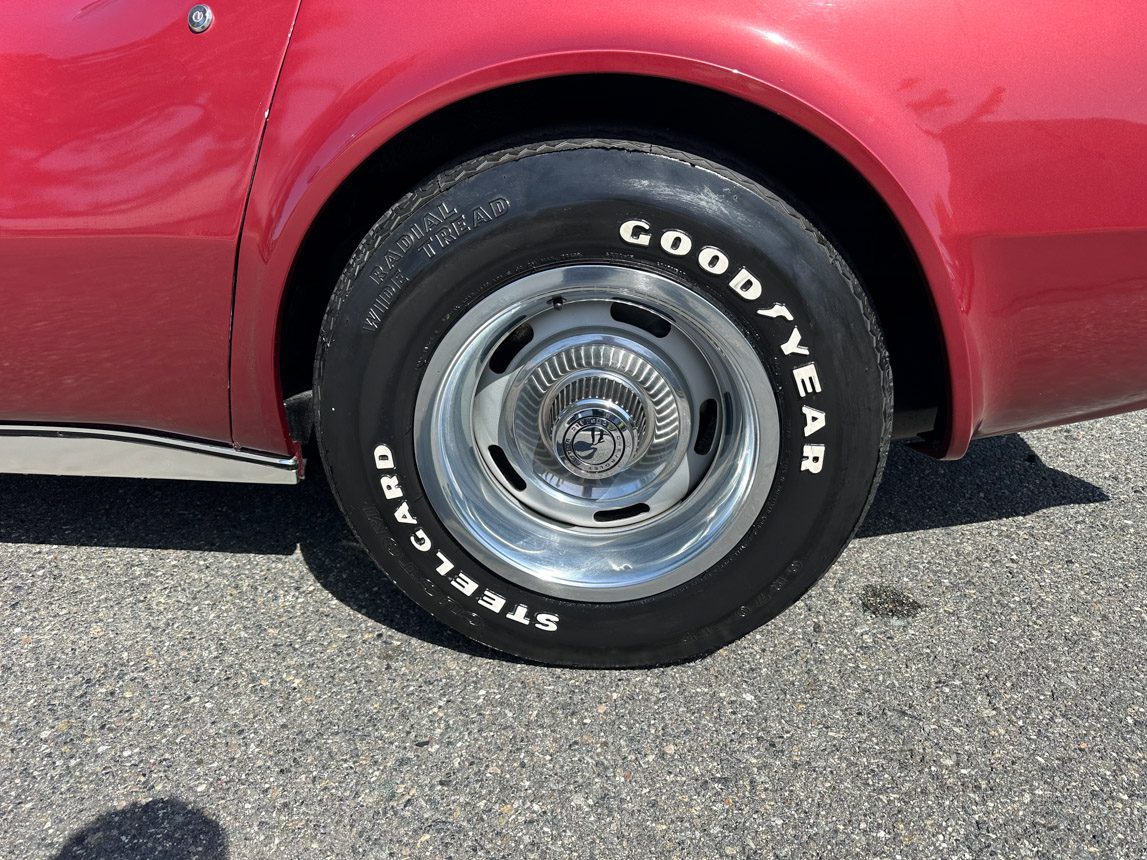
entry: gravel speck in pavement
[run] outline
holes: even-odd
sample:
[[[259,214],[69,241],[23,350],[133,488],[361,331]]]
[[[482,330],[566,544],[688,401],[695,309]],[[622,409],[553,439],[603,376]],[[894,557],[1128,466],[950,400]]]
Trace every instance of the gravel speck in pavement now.
[[[704,660],[650,671],[562,671],[502,658],[440,627],[387,584],[348,533],[321,477],[294,488],[0,475],[0,858],[622,857],[1137,858],[1147,857],[1147,423],[1143,413],[975,443],[965,461],[939,464],[902,447],[894,448],[885,483],[858,538],[809,596],[768,626]]]

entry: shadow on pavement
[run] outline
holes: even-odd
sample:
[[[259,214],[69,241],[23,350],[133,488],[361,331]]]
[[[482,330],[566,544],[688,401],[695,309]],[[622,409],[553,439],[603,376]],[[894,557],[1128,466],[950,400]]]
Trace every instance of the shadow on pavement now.
[[[892,445],[882,482],[858,536],[863,537],[941,528],[1025,516],[1052,507],[1103,502],[1110,498],[1101,489],[1083,480],[1045,465],[1021,436],[1012,435],[975,441],[963,459],[950,462],[937,461],[902,445]]]
[[[506,659],[439,624],[399,592],[375,567],[343,520],[317,460],[310,461],[307,480],[295,487],[111,479],[0,475],[0,543],[169,549],[290,556],[297,548],[318,583],[347,607],[400,633],[469,654]],[[899,445],[893,447],[880,489],[858,536],[864,537],[947,527],[1027,515],[1049,507],[1107,501],[1104,491],[1078,478],[1046,466],[1019,436],[1008,436],[976,442],[961,462],[939,462]]]
[[[436,621],[399,591],[372,562],[347,525],[331,493],[320,462],[310,460],[307,479],[295,487],[154,480],[8,475],[0,474],[0,543],[34,544],[238,553],[262,555],[291,555],[298,549],[316,581],[345,606],[399,633],[474,656],[516,660],[475,643]]]
[[[229,853],[226,833],[220,824],[199,810],[173,798],[164,798],[136,804],[101,815],[70,836],[52,860],[227,860]]]

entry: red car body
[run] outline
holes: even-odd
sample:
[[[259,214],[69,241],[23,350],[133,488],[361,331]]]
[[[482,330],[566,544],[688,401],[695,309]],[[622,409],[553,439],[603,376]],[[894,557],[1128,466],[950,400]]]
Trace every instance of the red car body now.
[[[516,0],[440,4],[215,0],[215,23],[201,35],[188,30],[188,4],[168,0],[49,0],[6,9],[0,45],[0,423],[113,427],[176,435],[287,457],[297,453],[284,410],[279,356],[288,281],[312,224],[360,165],[415,123],[474,95],[526,81],[603,73],[675,80],[734,97],[779,116],[817,138],[851,165],[891,210],[921,269],[942,337],[947,379],[932,451],[959,457],[970,439],[1147,406],[1147,97],[1146,5],[1131,2],[1094,6],[1059,0],[1039,5],[806,0],[631,3],[597,0],[563,4]]]

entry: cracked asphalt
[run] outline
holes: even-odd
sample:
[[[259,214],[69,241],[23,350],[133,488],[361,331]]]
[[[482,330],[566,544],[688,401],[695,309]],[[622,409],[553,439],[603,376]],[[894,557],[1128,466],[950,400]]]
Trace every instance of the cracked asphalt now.
[[[232,858],[412,857],[1147,858],[1147,420],[1142,413],[976,443],[965,461],[938,464],[904,448],[894,448],[885,482],[859,538],[805,600],[759,631],[705,660],[651,671],[563,671],[503,659],[441,628],[386,584],[348,534],[321,478],[296,488],[0,476],[0,858]]]

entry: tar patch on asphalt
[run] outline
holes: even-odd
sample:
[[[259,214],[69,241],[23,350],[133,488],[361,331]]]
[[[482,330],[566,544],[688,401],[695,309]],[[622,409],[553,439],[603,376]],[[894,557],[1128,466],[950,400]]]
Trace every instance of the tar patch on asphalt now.
[[[882,618],[898,618],[903,619],[915,617],[925,606],[899,589],[886,585],[868,585],[863,588],[860,599],[863,609],[874,616]]]

